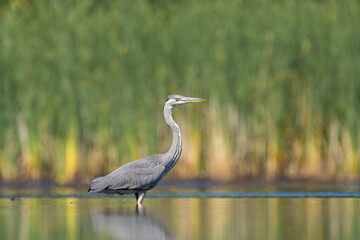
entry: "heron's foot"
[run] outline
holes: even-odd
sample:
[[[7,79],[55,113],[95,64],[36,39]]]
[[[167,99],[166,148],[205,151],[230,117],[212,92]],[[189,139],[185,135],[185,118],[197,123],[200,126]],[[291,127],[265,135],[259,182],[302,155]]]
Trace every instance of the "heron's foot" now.
[[[142,201],[143,201],[146,195],[146,191],[140,191],[140,192],[135,194],[135,195],[137,199],[137,203],[138,205],[142,205]]]

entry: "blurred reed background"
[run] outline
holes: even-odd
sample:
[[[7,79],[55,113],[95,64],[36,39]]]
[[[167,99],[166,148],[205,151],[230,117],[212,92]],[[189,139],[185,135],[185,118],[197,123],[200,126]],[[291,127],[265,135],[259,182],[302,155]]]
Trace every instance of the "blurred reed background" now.
[[[184,145],[182,157],[170,175],[174,178],[209,178],[221,180],[248,178],[274,179],[279,178],[297,178],[346,179],[360,177],[359,156],[360,152],[359,115],[360,91],[360,2],[356,0],[339,1],[291,0],[165,1],[155,0],[124,1],[64,0],[37,0],[31,1],[13,0],[0,3],[0,172],[2,180],[55,180],[60,182],[85,181],[113,170],[124,163],[153,154],[166,151],[170,145],[172,136],[163,119],[162,108],[167,95],[174,93],[189,96],[207,98],[207,103],[176,108],[173,116],[183,130]]]

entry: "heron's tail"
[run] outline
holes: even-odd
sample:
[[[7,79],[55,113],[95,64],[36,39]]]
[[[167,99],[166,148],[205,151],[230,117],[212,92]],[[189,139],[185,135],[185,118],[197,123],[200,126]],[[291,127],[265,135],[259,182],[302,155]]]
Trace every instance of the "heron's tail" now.
[[[88,190],[88,193],[97,193],[102,191],[108,188],[108,182],[106,176],[102,177],[99,177],[93,180],[91,185]]]

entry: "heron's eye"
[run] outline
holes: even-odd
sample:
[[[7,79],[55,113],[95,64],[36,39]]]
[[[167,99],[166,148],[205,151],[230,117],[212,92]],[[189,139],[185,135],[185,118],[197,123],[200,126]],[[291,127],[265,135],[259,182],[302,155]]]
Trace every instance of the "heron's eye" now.
[[[176,101],[180,101],[181,99],[180,98],[176,98]]]

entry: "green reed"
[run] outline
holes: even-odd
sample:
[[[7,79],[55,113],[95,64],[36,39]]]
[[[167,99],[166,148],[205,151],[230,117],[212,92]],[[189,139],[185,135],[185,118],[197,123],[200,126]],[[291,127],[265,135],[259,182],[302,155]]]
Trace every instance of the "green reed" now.
[[[278,177],[291,177],[350,178],[359,176],[359,157],[360,49],[360,3],[354,0],[344,1],[244,1],[97,1],[81,0],[54,1],[36,0],[32,1],[12,1],[0,9],[0,170],[2,179],[54,179],[60,181],[84,180],[107,172],[131,160],[167,150],[171,141],[171,135],[162,118],[162,105],[167,96],[172,93],[207,98],[207,103],[175,109],[174,116],[183,130],[184,142],[183,156],[171,176],[183,178],[204,177],[220,179],[230,179],[242,177],[260,177],[270,179]]]

